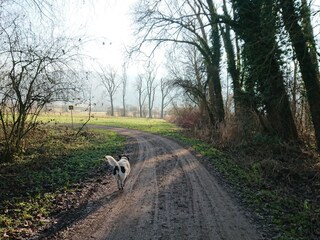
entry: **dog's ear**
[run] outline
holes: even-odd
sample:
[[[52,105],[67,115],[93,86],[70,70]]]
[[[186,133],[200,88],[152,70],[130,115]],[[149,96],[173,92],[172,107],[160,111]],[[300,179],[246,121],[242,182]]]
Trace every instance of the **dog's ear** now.
[[[128,155],[122,154],[120,154],[119,156],[119,160],[120,159],[123,157],[127,158],[129,161],[129,159]]]

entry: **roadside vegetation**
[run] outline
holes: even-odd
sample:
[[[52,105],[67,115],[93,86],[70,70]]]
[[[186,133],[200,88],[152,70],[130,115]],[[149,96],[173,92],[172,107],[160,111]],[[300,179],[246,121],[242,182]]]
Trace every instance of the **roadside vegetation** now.
[[[255,213],[256,219],[275,234],[275,239],[317,239],[320,233],[319,218],[320,214],[319,193],[320,178],[319,169],[319,159],[316,154],[309,150],[302,150],[284,143],[275,138],[257,135],[251,142],[228,146],[223,143],[199,137],[194,130],[196,128],[187,127],[186,122],[193,122],[186,116],[181,116],[174,119],[176,125],[160,119],[109,117],[98,116],[91,119],[90,124],[131,128],[163,135],[177,140],[191,147],[206,158],[221,178],[229,183],[236,189],[235,194],[244,206],[249,206]],[[69,115],[59,115],[59,119],[54,116],[40,116],[41,121],[55,123],[38,131],[36,143],[30,142],[25,150],[24,156],[15,163],[3,164],[0,171],[2,180],[0,188],[6,190],[1,193],[1,212],[0,219],[2,228],[0,233],[12,236],[25,236],[32,230],[45,225],[52,215],[57,214],[57,208],[63,199],[61,193],[77,191],[84,179],[92,177],[92,172],[99,173],[98,168],[104,165],[101,157],[107,152],[114,154],[121,152],[125,143],[122,137],[108,131],[93,131],[86,128],[76,137],[77,128],[87,119],[85,115],[75,114],[73,121],[75,127],[59,127],[59,124],[71,123]],[[69,207],[65,207],[59,211],[66,211]],[[176,127],[182,124],[185,128]],[[229,129],[230,135],[233,129]]]
[[[105,174],[106,171],[101,172],[101,168],[107,166],[102,158],[106,153],[111,154],[117,154],[122,152],[125,142],[125,138],[107,130],[101,131],[83,131],[75,137],[76,130],[69,127],[57,126],[43,126],[34,130],[31,135],[26,141],[23,154],[10,163],[1,163],[0,168],[0,239],[27,239],[41,229],[48,225],[52,224],[53,219],[52,217],[79,204],[75,193],[80,190],[83,185],[88,178],[101,174]]]
[[[178,126],[184,126],[184,134],[177,137],[207,158],[221,176],[235,188],[240,200],[255,212],[256,219],[274,233],[274,239],[319,239],[320,235],[320,188],[320,158],[312,145],[287,143],[278,138],[257,132],[251,136],[247,135],[239,135],[238,126],[229,119],[226,124],[219,126],[219,131],[210,131],[206,128],[201,129],[201,120],[189,111],[183,111],[176,115],[175,122]],[[250,121],[249,125],[254,123]]]

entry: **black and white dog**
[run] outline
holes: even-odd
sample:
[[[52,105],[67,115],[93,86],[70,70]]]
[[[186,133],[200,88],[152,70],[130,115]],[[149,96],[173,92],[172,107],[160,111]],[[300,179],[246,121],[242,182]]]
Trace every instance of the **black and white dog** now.
[[[129,157],[124,155],[120,155],[119,158],[121,160],[117,161],[111,156],[107,155],[105,157],[110,165],[113,166],[113,175],[117,182],[118,188],[119,190],[123,190],[123,189],[125,182],[126,179],[130,172],[131,168],[130,169]]]

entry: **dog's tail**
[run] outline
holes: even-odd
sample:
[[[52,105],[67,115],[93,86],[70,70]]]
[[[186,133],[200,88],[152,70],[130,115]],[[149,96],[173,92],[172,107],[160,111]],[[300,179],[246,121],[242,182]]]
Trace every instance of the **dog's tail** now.
[[[106,156],[105,157],[110,165],[114,167],[117,167],[115,166],[119,167],[119,165],[117,161],[111,156],[108,155]]]

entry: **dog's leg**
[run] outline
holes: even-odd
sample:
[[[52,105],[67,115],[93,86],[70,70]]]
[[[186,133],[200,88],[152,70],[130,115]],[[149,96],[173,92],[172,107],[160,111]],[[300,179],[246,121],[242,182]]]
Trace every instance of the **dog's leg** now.
[[[125,178],[122,183],[123,187],[124,187],[126,182],[126,178]]]
[[[117,181],[118,189],[121,190],[122,186],[121,184],[121,180],[119,179],[117,179]]]
[[[120,186],[119,190],[123,190],[124,186],[124,182],[121,178],[120,181]]]

